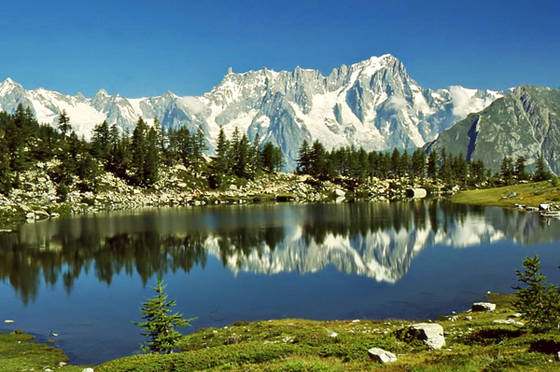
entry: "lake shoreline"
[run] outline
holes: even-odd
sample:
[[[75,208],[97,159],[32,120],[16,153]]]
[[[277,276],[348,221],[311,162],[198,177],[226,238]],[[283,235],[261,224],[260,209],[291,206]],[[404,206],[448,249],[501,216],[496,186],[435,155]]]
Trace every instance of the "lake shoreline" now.
[[[364,182],[342,177],[332,181],[320,181],[308,175],[300,175],[289,173],[278,173],[264,174],[252,180],[231,178],[219,189],[208,189],[196,181],[186,182],[180,177],[185,170],[180,167],[170,167],[161,172],[164,176],[150,189],[128,184],[107,171],[99,179],[99,192],[83,192],[74,188],[68,194],[65,201],[61,201],[57,195],[55,186],[49,177],[44,164],[38,164],[35,170],[24,173],[22,177],[23,188],[13,190],[8,196],[0,195],[0,230],[7,231],[17,224],[37,222],[41,220],[103,212],[132,210],[145,207],[193,207],[207,205],[230,205],[291,202],[303,203],[346,202],[355,200],[386,201],[405,200],[409,198],[411,190],[426,189],[428,193],[441,195],[444,188],[442,184],[426,179],[421,182],[412,182],[406,177],[391,179],[379,179],[374,177]],[[459,188],[451,188],[445,192],[455,193]]]
[[[281,319],[247,322],[237,322],[221,328],[204,328],[183,337],[177,346],[181,352],[172,354],[144,354],[120,357],[91,367],[95,371],[127,371],[155,369],[166,371],[181,368],[191,370],[224,368],[238,370],[375,370],[387,368],[436,368],[443,371],[452,371],[461,366],[477,370],[500,367],[507,369],[530,365],[534,368],[549,368],[558,363],[548,349],[541,347],[543,340],[557,340],[560,336],[558,329],[534,335],[523,327],[523,320],[511,305],[516,295],[489,293],[484,300],[496,305],[495,309],[487,308],[483,311],[468,310],[441,316],[436,320],[426,320],[422,322],[393,319],[378,320],[366,319],[319,321],[300,319]],[[17,361],[19,367],[35,368],[40,370],[83,371],[87,366],[68,365],[69,361],[61,349],[31,342],[32,336],[19,334],[0,334],[0,344],[4,351],[9,348],[10,362]],[[401,330],[418,323],[423,324],[438,324],[443,327],[444,346],[435,348],[405,337]],[[368,352],[373,346],[395,354],[396,360],[382,365]],[[4,364],[8,369],[13,364]]]

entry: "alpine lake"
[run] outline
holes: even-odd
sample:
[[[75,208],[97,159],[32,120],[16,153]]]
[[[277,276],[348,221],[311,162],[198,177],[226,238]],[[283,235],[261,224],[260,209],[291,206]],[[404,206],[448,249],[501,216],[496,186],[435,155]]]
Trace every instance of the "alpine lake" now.
[[[18,329],[34,335],[41,341],[53,340],[69,357],[72,364],[95,364],[122,356],[140,352],[141,330],[131,322],[141,320],[140,305],[154,295],[153,286],[160,276],[166,284],[169,298],[177,301],[176,310],[188,318],[196,317],[191,326],[180,330],[185,334],[203,327],[223,327],[234,322],[281,318],[304,318],[322,320],[368,318],[436,319],[440,315],[467,309],[472,302],[483,298],[487,292],[511,292],[516,283],[515,269],[520,269],[524,257],[539,254],[543,272],[552,283],[560,282],[560,221],[546,219],[538,215],[497,208],[467,206],[429,200],[423,201],[334,204],[290,204],[151,209],[82,216],[21,225],[11,232],[0,233],[0,329],[7,331]]]

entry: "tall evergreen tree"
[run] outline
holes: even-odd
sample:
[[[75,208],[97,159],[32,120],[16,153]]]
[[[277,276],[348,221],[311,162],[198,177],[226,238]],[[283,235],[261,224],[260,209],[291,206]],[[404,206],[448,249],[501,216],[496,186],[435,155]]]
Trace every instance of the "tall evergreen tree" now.
[[[307,140],[304,139],[301,145],[300,145],[298,157],[297,161],[296,172],[302,174],[309,174],[311,164],[310,157],[311,152]]]
[[[437,179],[439,171],[438,167],[439,161],[438,152],[433,150],[429,153],[427,163],[427,176],[433,180]]]
[[[547,166],[545,162],[543,154],[541,153],[538,157],[536,163],[536,167],[535,172],[533,178],[536,181],[542,181],[550,179],[553,175],[547,170]]]
[[[515,166],[514,173],[518,180],[526,180],[528,177],[525,167],[526,158],[521,155],[519,156],[518,156],[515,162]]]
[[[190,324],[195,318],[184,319],[182,314],[176,313],[172,313],[172,308],[176,305],[176,300],[168,300],[168,296],[164,291],[166,287],[159,278],[156,285],[153,289],[156,293],[155,297],[149,299],[143,303],[141,309],[143,322],[134,322],[134,324],[144,329],[143,336],[147,337],[147,341],[141,346],[144,351],[159,353],[172,353],[175,348],[177,343],[183,336],[175,329],[179,327],[184,327]]]
[[[64,136],[68,135],[68,134],[72,129],[70,122],[70,119],[67,114],[65,110],[63,110],[59,116],[58,119],[58,127],[60,131]]]

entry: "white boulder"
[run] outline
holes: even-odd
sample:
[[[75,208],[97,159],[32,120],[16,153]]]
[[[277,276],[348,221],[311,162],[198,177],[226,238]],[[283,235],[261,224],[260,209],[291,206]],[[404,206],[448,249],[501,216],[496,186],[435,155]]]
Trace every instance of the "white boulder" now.
[[[493,311],[496,309],[496,305],[492,303],[486,302],[476,302],[472,304],[471,310],[474,312],[482,312]]]
[[[384,364],[384,363],[393,362],[397,360],[396,355],[388,351],[384,350],[380,348],[375,347],[373,348],[368,349],[368,354],[372,360]]]

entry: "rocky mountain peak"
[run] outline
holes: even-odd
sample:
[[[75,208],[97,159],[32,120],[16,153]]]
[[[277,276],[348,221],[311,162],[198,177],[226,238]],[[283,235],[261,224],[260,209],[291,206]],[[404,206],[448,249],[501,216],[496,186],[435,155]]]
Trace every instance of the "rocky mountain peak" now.
[[[12,113],[19,103],[31,107],[40,122],[56,125],[56,117],[59,109],[66,109],[73,123],[82,128],[83,134],[87,137],[94,125],[105,120],[110,124],[114,123],[123,128],[132,128],[140,116],[149,122],[157,118],[164,127],[202,128],[210,145],[214,145],[220,126],[230,135],[236,128],[252,137],[258,133],[260,138],[280,146],[285,154],[287,167],[293,168],[301,142],[319,140],[328,148],[353,145],[370,150],[384,150],[395,146],[401,148],[419,146],[436,138],[437,134],[472,111],[479,111],[498,97],[494,92],[461,88],[431,90],[420,87],[407,73],[403,63],[390,53],[348,65],[340,65],[325,77],[319,70],[297,67],[292,71],[276,71],[265,68],[235,74],[230,68],[219,84],[210,91],[198,97],[180,97],[170,92],[154,97],[128,99],[118,95],[110,95],[102,88],[89,100],[47,91],[40,94],[25,90],[9,79],[0,84],[0,108]]]

